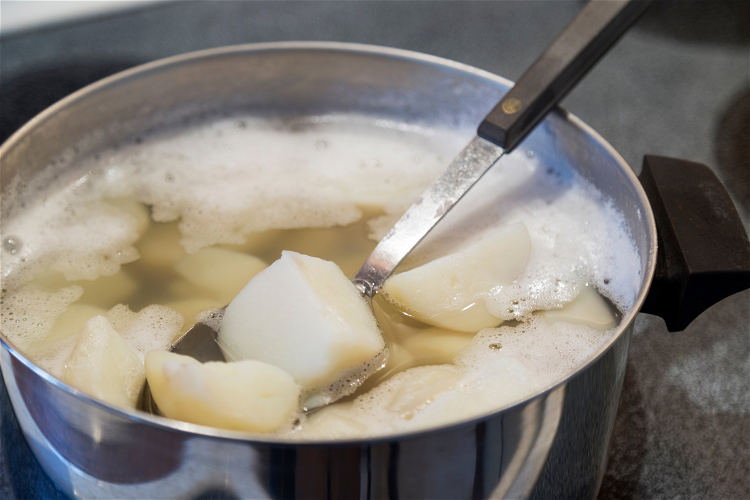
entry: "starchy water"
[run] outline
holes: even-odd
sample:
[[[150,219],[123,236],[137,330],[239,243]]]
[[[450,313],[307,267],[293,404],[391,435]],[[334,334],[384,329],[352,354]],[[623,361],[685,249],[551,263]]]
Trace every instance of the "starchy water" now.
[[[128,334],[139,352],[164,347],[164,331],[171,339],[188,329],[200,312],[226,305],[256,272],[277,259],[284,249],[334,261],[351,278],[377,242],[466,143],[472,132],[428,128],[351,115],[275,120],[248,117],[220,120],[187,130],[169,131],[141,143],[123,145],[107,154],[77,159],[76,176],[54,185],[29,186],[14,198],[26,208],[4,214],[2,230],[2,333],[36,363],[60,378],[85,321],[96,315],[131,317],[151,305],[147,315],[161,334],[147,328]],[[414,319],[381,296],[376,299],[376,315],[391,352],[387,364],[353,395],[310,416],[301,416],[276,433],[317,439],[385,434],[433,426],[493,411],[551,385],[586,360],[611,334],[584,323],[556,320],[538,312],[565,306],[587,289],[595,290],[612,305],[613,317],[630,311],[640,282],[638,256],[623,218],[610,201],[573,171],[540,163],[531,153],[520,150],[503,158],[405,261],[399,271],[411,269],[479,242],[495,231],[524,223],[532,245],[524,271],[511,283],[490,287],[480,297],[500,326],[468,333],[427,325]],[[459,307],[459,298],[446,297],[447,308]],[[185,318],[184,325],[174,319],[175,310]]]

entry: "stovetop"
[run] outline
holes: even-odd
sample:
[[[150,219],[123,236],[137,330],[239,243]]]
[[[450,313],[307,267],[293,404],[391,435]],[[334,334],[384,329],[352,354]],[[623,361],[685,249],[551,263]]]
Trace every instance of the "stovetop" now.
[[[178,53],[231,44],[286,40],[330,40],[384,45],[433,54],[469,64],[515,80],[581,7],[580,1],[499,1],[345,1],[172,2],[0,38],[0,141],[51,103],[88,83],[128,67]],[[659,0],[561,104],[597,130],[638,173],[644,153],[671,156],[704,163],[714,169],[730,191],[747,226],[750,203],[750,3],[743,0]],[[668,333],[661,319],[641,314],[637,320],[606,473],[599,499],[691,498],[750,498],[750,291],[731,296],[702,314],[685,332]],[[42,471],[20,434],[3,386],[0,390],[0,499],[66,498]]]

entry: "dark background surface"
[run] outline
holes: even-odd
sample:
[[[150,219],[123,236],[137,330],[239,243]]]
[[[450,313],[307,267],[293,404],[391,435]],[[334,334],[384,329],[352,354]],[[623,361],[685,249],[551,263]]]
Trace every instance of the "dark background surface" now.
[[[447,57],[515,80],[583,5],[578,1],[283,1],[172,2],[11,35],[0,39],[0,141],[37,113],[76,89],[117,71],[166,56],[223,45],[284,40],[344,41],[397,47]],[[658,1],[561,104],[597,130],[638,173],[644,154],[666,155],[705,163],[715,170],[733,196],[747,228],[750,176],[750,4],[747,0]],[[750,499],[750,293],[746,291],[724,300],[700,316],[685,332],[667,333],[662,320],[645,314],[638,317],[606,474],[599,497],[605,499],[699,498]],[[65,498],[41,471],[18,429],[3,387],[0,391],[0,499]]]

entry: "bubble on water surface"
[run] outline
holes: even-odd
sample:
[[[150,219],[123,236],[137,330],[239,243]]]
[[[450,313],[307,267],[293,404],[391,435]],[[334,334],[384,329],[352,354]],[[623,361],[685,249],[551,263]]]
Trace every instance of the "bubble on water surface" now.
[[[22,248],[22,244],[20,240],[16,237],[7,237],[3,242],[3,249],[7,252],[12,255],[17,253]]]

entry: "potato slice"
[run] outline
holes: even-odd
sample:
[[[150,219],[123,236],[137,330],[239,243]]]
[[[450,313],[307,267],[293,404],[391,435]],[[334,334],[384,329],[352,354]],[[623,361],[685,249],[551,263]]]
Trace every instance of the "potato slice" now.
[[[138,289],[138,285],[135,279],[125,272],[121,271],[109,276],[103,276],[93,281],[78,281],[77,284],[81,286],[84,291],[80,301],[81,302],[107,309],[118,303],[125,302]]]
[[[429,404],[439,395],[455,388],[463,376],[458,370],[450,366],[443,365],[441,366],[429,366],[414,368],[400,375],[398,385],[393,392],[393,397],[387,406],[388,410],[398,413],[403,418],[409,420],[418,412]]]
[[[308,419],[304,427],[303,434],[306,438],[336,439],[349,438],[361,438],[368,435],[369,427],[356,417],[356,416],[351,410],[353,403],[338,403],[323,408],[311,414]]]
[[[584,324],[601,331],[607,330],[616,326],[618,322],[611,308],[602,296],[598,293],[594,287],[587,284],[582,289],[578,296],[560,309],[547,310],[540,313],[545,316],[548,320],[555,321],[563,320],[571,323]]]
[[[105,200],[105,203],[115,207],[124,212],[134,217],[137,221],[137,230],[139,236],[143,235],[150,225],[151,221],[149,210],[144,204],[139,202],[132,198],[110,198]]]
[[[441,329],[442,328],[429,328],[408,337],[402,340],[403,346],[411,352],[417,359],[424,360],[431,364],[435,364],[450,363],[459,351],[471,343],[474,333],[459,332]]]
[[[526,369],[521,362],[511,357],[503,356],[479,372],[466,375],[455,384],[455,389],[438,394],[431,403],[422,407],[406,425],[406,429],[413,430],[441,425],[479,416],[493,411],[528,394],[533,389]]]
[[[101,276],[94,280],[80,280],[73,282],[67,281],[61,272],[51,269],[37,274],[31,283],[45,290],[57,290],[74,284],[83,288],[83,294],[78,301],[95,307],[107,309],[120,302],[124,302],[139,288],[136,280],[127,273],[121,270],[111,276]]]
[[[104,316],[95,316],[87,322],[63,371],[63,380],[71,385],[92,396],[117,406],[134,408],[145,379],[145,371],[142,361],[134,349],[130,347]]]
[[[37,342],[29,346],[24,352],[27,357],[33,361],[40,367],[51,374],[62,379],[66,363],[71,356],[78,339],[78,334],[74,334],[57,340]]]
[[[106,315],[106,310],[92,305],[79,303],[74,303],[69,305],[67,310],[59,316],[57,318],[49,334],[43,340],[34,344],[41,344],[56,341],[80,333],[88,321],[93,317]]]
[[[31,282],[31,284],[43,289],[52,291],[53,290],[58,290],[72,284],[66,280],[62,272],[52,269],[48,269],[36,274]]]
[[[502,321],[488,312],[483,299],[494,287],[508,285],[522,273],[527,263],[531,248],[529,233],[525,225],[520,223],[494,233],[470,247],[389,278],[385,283],[383,289],[389,298],[419,319],[429,324],[460,331],[477,332],[483,328],[498,326]]]
[[[266,263],[256,257],[234,251],[212,247],[206,247],[193,254],[184,256],[174,265],[177,273],[191,283],[203,289],[219,299],[225,304],[231,301],[256,274],[268,267]]]
[[[253,359],[276,365],[291,374],[304,389],[311,389],[333,382],[342,372],[374,358],[385,346],[373,313],[354,286],[334,263],[292,252],[284,251],[280,259],[254,277],[228,306],[219,331],[219,341],[236,360]]]
[[[159,409],[165,416],[188,422],[227,429],[251,432],[269,432],[288,424],[299,403],[300,388],[291,376],[278,367],[257,361],[245,361],[228,363],[212,362],[203,364],[192,358],[165,351],[152,351],[147,354],[145,362],[148,384]]]
[[[171,272],[172,266],[186,253],[180,242],[182,235],[179,229],[177,221],[169,223],[158,223],[152,224],[139,240],[134,245],[140,254],[139,265],[145,266],[154,270]]]

